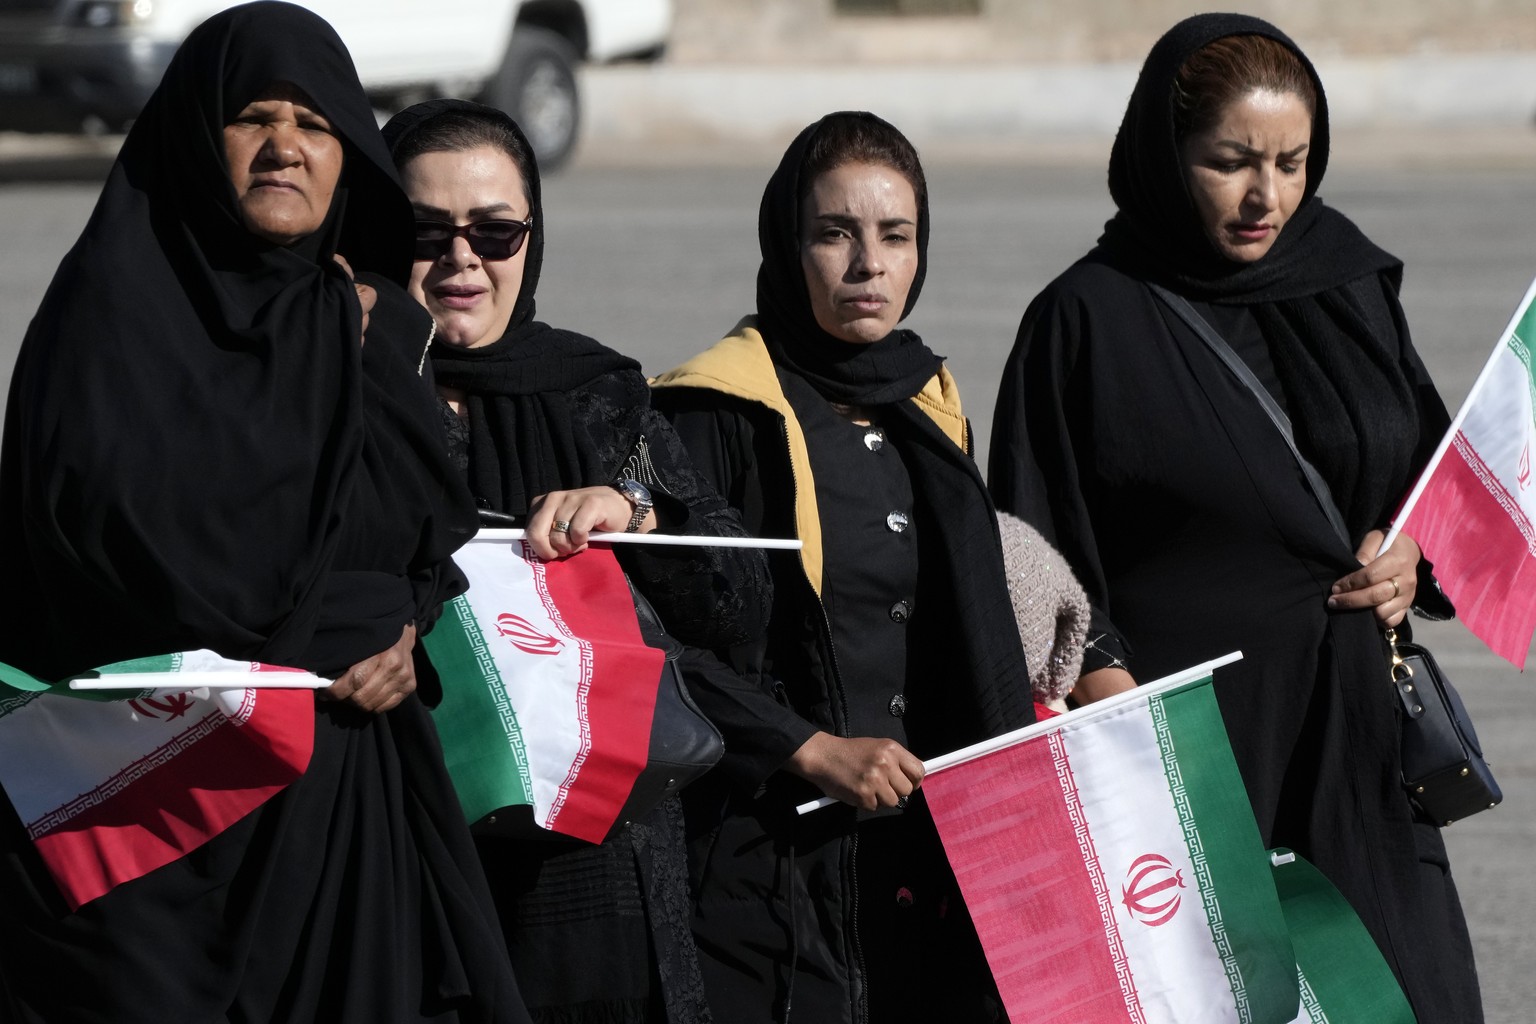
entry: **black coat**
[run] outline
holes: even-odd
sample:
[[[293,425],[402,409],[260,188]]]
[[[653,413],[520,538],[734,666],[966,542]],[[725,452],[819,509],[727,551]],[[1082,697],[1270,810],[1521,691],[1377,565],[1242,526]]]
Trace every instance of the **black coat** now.
[[[1358,567],[1312,497],[1284,441],[1254,398],[1186,326],[1157,302],[1141,280],[1090,259],[1067,270],[1029,306],[1001,383],[991,449],[990,482],[999,506],[1035,524],[1070,561],[1094,605],[1096,626],[1126,640],[1135,676],[1148,680],[1238,649],[1245,658],[1216,674],[1215,690],[1265,844],[1290,847],[1317,865],[1351,902],[1403,982],[1422,1021],[1480,1020],[1467,933],[1438,831],[1415,816],[1398,778],[1396,703],[1380,631],[1370,611],[1331,613],[1325,603],[1333,582]],[[1397,438],[1402,465],[1395,492],[1403,494],[1446,423],[1445,412],[1408,337],[1391,278],[1369,275],[1347,286],[1352,302],[1399,329],[1380,341],[1394,352],[1398,380],[1412,396],[1421,432]],[[1383,501],[1371,518],[1384,522],[1392,506]]]
[[[517,299],[503,336],[471,349],[437,342],[429,356],[439,386],[461,394],[464,419],[446,409],[452,453],[480,507],[522,520],[538,495],[606,485],[623,476],[647,485],[655,501],[659,533],[700,536],[740,536],[738,517],[689,465],[686,452],[670,426],[650,405],[650,393],[638,363],[588,337],[534,320],[535,296],[544,250],[546,217],[537,167],[521,130],[504,112],[462,100],[442,99],[415,105],[392,118],[383,133],[397,159],[409,152],[417,132],[433,133],[461,118],[500,127],[514,139],[532,221]],[[562,840],[532,827],[516,838],[482,836],[478,841],[514,966],[529,981],[522,991],[536,1020],[563,1024],[667,1021],[671,1024],[707,1024],[709,1017],[687,920],[688,905],[681,808],[675,797],[597,846]],[[618,545],[615,554],[637,589],[649,599],[671,634],[686,642],[715,645],[743,642],[758,634],[766,613],[769,585],[762,553],[740,547]],[[655,676],[633,684],[655,688]]]
[[[1438,831],[1416,816],[1399,783],[1397,710],[1382,634],[1371,611],[1331,612],[1326,604],[1333,582],[1360,568],[1354,554],[1370,530],[1384,527],[1447,426],[1446,412],[1412,345],[1397,294],[1403,265],[1317,196],[1328,164],[1328,107],[1323,86],[1305,55],[1276,27],[1249,15],[1201,14],[1178,22],[1152,47],[1131,96],[1110,157],[1108,181],[1117,209],[1096,249],[1049,286],[1027,309],[999,391],[988,477],[999,505],[1037,525],[1071,562],[1094,604],[1096,629],[1129,645],[1132,671],[1144,681],[1238,649],[1245,659],[1216,674],[1215,691],[1262,836],[1309,859],[1341,890],[1369,929],[1423,1022],[1481,1021],[1470,943]],[[1311,83],[1313,106],[1301,199],[1262,256],[1230,261],[1208,241],[1182,162],[1177,75],[1189,59],[1215,41],[1235,36],[1266,38],[1288,51]],[[1153,297],[1148,280],[1198,304],[1288,413],[1299,449],[1327,483],[1350,537],[1339,537],[1261,404],[1179,318]],[[1420,603],[1435,592],[1421,562]]]
[[[746,1022],[784,1019],[787,998],[797,1021],[851,1021],[867,1019],[871,974],[899,968],[912,953],[900,918],[881,917],[894,903],[860,909],[858,895],[899,876],[928,879],[927,898],[953,907],[947,921],[915,930],[929,963],[920,979],[904,975],[896,992],[919,1016],[942,1004],[945,1020],[991,1020],[990,981],[921,798],[902,815],[868,816],[840,804],[800,818],[794,805],[821,795],[815,787],[778,768],[815,732],[850,735],[830,625],[818,594],[822,562],[820,521],[805,521],[804,492],[815,491],[789,392],[822,401],[782,370],[775,373],[753,330],[658,381],[657,404],[671,417],[700,471],[715,483],[754,535],[800,537],[806,553],[774,553],[774,608],[763,640],[721,652],[735,674],[706,669],[692,678],[696,698],[727,739],[726,763],[685,793],[696,901],[694,925],[716,1018]],[[945,407],[953,422],[923,403],[950,381],[945,373],[917,399],[879,408],[879,420],[907,454],[920,526],[919,582],[915,605],[930,614],[914,616],[908,642],[906,733],[912,752],[928,758],[1033,720],[1032,699],[1003,578],[995,520],[978,472],[961,444],[964,428],[956,407]],[[732,367],[779,399],[767,402],[709,388],[699,367],[732,362],[732,350],[756,354]],[[934,526],[941,509],[954,531]]]
[[[62,263],[25,339],[12,383],[0,470],[0,567],[25,601],[0,635],[0,660],[49,679],[120,659],[207,648],[223,655],[338,674],[399,642],[407,624],[423,627],[464,583],[447,558],[474,531],[475,510],[448,463],[422,358],[431,322],[402,289],[410,257],[410,212],[341,39],[317,16],[293,4],[251,3],[209,18],[182,46],[123,146],[85,232]],[[526,1021],[472,845],[423,702],[414,694],[384,715],[318,700],[312,757],[301,776],[250,814],[182,857],[71,911],[60,896],[9,801],[0,798],[0,1019],[25,1022],[279,1020],[387,1023]],[[346,156],[324,227],[288,248],[258,239],[241,224],[224,152],[223,127],[266,87],[281,80],[299,86],[331,122]],[[355,288],[331,255],[385,276],[366,338]]]
[[[528,980],[521,989],[537,1021],[576,1022],[666,1021],[670,1024],[708,1024],[709,1018],[689,925],[681,806],[674,796],[597,847],[554,837],[514,839],[476,838],[517,974]],[[547,462],[561,468],[537,484],[521,474],[501,437],[477,445],[474,426],[444,407],[450,426],[450,451],[476,490],[486,477],[531,498],[544,491],[600,485],[624,475],[646,484],[654,498],[660,533],[700,536],[742,536],[736,513],[691,466],[686,450],[666,419],[651,407],[646,379],[633,367],[605,371],[572,388],[535,399],[560,406],[560,422],[546,425],[567,439]],[[746,642],[761,633],[772,588],[761,553],[749,548],[616,545],[616,556],[632,582],[657,610],[669,633],[692,644],[723,645]],[[510,507],[497,488],[476,495],[483,508],[526,515],[527,507]],[[494,392],[470,393],[471,398],[494,406]],[[491,431],[489,416],[478,427]],[[690,647],[689,659],[703,656]]]

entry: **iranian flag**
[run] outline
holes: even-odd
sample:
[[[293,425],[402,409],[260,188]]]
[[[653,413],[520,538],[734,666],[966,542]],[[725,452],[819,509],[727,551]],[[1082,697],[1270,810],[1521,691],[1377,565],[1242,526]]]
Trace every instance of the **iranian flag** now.
[[[230,661],[208,650],[117,663],[97,670],[80,683],[126,682],[135,689],[115,691],[114,699],[82,699],[85,694],[0,664],[0,783],[72,910],[195,849],[266,802],[305,772],[313,749],[314,689],[327,683],[309,674],[257,663]]]
[[[528,805],[540,827],[596,843],[606,837],[646,762],[663,653],[643,643],[629,586],[611,550],[595,547],[573,557],[547,563],[539,560],[525,541],[477,538],[454,555],[471,582],[468,593],[449,603],[425,643],[443,681],[443,700],[434,713],[447,765],[467,817],[472,823],[507,807]]]
[[[1023,741],[961,764],[926,776],[922,787],[1011,1019],[1038,1024],[1215,1024],[1219,1022],[1286,1024],[1298,1015],[1297,969],[1271,871],[1210,685],[1209,668],[1163,681],[1021,731]]]
[[[1255,1024],[1414,1024],[1405,999],[1382,956],[1343,898],[1311,867],[1288,852],[1264,850],[1211,687],[1211,670],[1238,657],[1233,655],[931,762],[922,787],[1009,1015],[1032,1024]]]
[[[1462,621],[1497,654],[1523,669],[1536,621],[1536,492],[1532,488],[1533,443],[1536,439],[1536,375],[1533,371],[1533,352],[1536,348],[1536,286],[1533,282],[1440,446],[1399,513],[1384,548],[1400,530],[1414,539],[1434,565],[1436,576]]]

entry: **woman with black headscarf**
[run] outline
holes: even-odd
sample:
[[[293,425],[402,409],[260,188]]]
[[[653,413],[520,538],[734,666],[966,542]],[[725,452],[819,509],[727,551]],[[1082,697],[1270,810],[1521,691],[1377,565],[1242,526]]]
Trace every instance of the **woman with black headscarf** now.
[[[740,519],[693,469],[671,426],[653,408],[639,364],[590,338],[535,321],[535,294],[544,253],[544,219],[538,170],[528,141],[513,120],[493,108],[451,98],[419,104],[393,117],[383,131],[416,213],[416,251],[409,291],[432,313],[438,328],[430,353],[453,455],[483,510],[527,527],[529,543],[541,558],[580,557],[591,531],[741,536]],[[483,836],[477,841],[528,1007],[537,1021],[698,1024],[709,1021],[688,921],[681,806],[675,796],[596,847],[528,829],[529,837]],[[629,577],[677,638],[708,647],[744,642],[761,631],[769,588],[764,560],[757,551],[704,546],[652,547],[625,545],[615,549]],[[702,663],[702,651],[684,657]]]
[[[969,429],[952,376],[916,333],[897,328],[917,299],[924,275],[928,220],[925,180],[916,152],[896,128],[868,113],[836,113],[808,127],[794,140],[769,182],[760,208],[757,312],[719,344],[656,381],[658,395],[699,466],[740,510],[750,533],[800,538],[803,551],[774,561],[774,605],[766,639],[724,653],[743,679],[737,686],[700,685],[694,693],[727,738],[726,762],[685,794],[694,851],[695,929],[714,1015],[728,1021],[988,1021],[1002,1013],[986,964],[921,795],[921,760],[1034,721],[1030,684],[1004,577],[997,521],[970,451]],[[801,818],[794,807],[824,793],[840,803]]]
[[[302,775],[245,817],[183,856],[69,911],[7,799],[0,810],[0,1017],[51,1024],[72,1021],[526,1021],[476,857],[416,686],[415,635],[464,584],[448,557],[476,528],[473,506],[443,454],[440,426],[421,366],[432,324],[402,290],[410,259],[410,214],[347,52],[329,25],[296,5],[256,2],[213,17],[189,36],[127,138],[84,233],[61,265],[23,343],[10,392],[0,473],[0,559],[20,602],[0,643],[0,660],[51,680],[126,659],[208,648],[227,658],[298,667],[337,680],[315,705],[313,751]],[[374,280],[363,303],[340,255]]]
[[[1027,310],[1001,386],[990,455],[990,483],[999,505],[1033,522],[1062,549],[1090,593],[1094,621],[1085,668],[1106,677],[1149,679],[1237,649],[1244,660],[1217,674],[1216,693],[1265,842],[1294,848],[1342,890],[1375,938],[1423,1022],[1481,1021],[1471,948],[1440,835],[1404,795],[1399,774],[1397,719],[1382,628],[1400,623],[1410,606],[1449,612],[1411,537],[1378,554],[1383,528],[1448,424],[1447,414],[1412,345],[1398,296],[1403,266],[1315,196],[1329,156],[1327,107],[1317,74],[1293,42],[1261,19],[1203,14],[1176,25],[1155,45],[1145,63],[1111,154],[1108,184],[1118,209],[1096,248],[1050,285]],[[1287,420],[1314,484],[1278,427]]]

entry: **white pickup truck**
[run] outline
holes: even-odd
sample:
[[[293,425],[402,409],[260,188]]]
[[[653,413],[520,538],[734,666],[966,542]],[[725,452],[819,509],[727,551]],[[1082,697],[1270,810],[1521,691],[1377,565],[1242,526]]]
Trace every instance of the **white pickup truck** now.
[[[671,27],[671,0],[474,0],[447,4],[428,0],[302,0],[302,5],[327,18],[348,45],[365,87],[380,110],[391,111],[416,100],[443,95],[475,97],[509,112],[524,127],[543,165],[557,166],[570,154],[579,130],[580,108],[575,63],[659,55]],[[221,0],[0,0],[0,131],[120,131],[131,122],[156,85],[172,53],[193,27],[214,13],[237,4]]]

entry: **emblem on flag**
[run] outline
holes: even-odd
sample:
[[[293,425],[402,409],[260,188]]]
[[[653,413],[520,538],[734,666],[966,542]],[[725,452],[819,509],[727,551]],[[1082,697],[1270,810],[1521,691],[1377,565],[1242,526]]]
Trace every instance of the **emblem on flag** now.
[[[1176,868],[1168,858],[1159,854],[1145,854],[1133,861],[1127,872],[1128,880],[1122,887],[1122,903],[1134,919],[1145,925],[1156,927],[1168,923],[1179,910],[1182,898],[1178,890],[1186,888],[1183,871]]]
[[[195,703],[190,692],[185,691],[160,698],[148,697],[128,700],[129,706],[146,718],[155,719],[163,718],[167,720],[182,717],[192,710]]]
[[[564,641],[538,629],[524,617],[511,613],[503,613],[497,617],[496,626],[499,633],[513,643],[517,648],[525,653],[535,655],[554,655],[559,653],[564,646]]]

